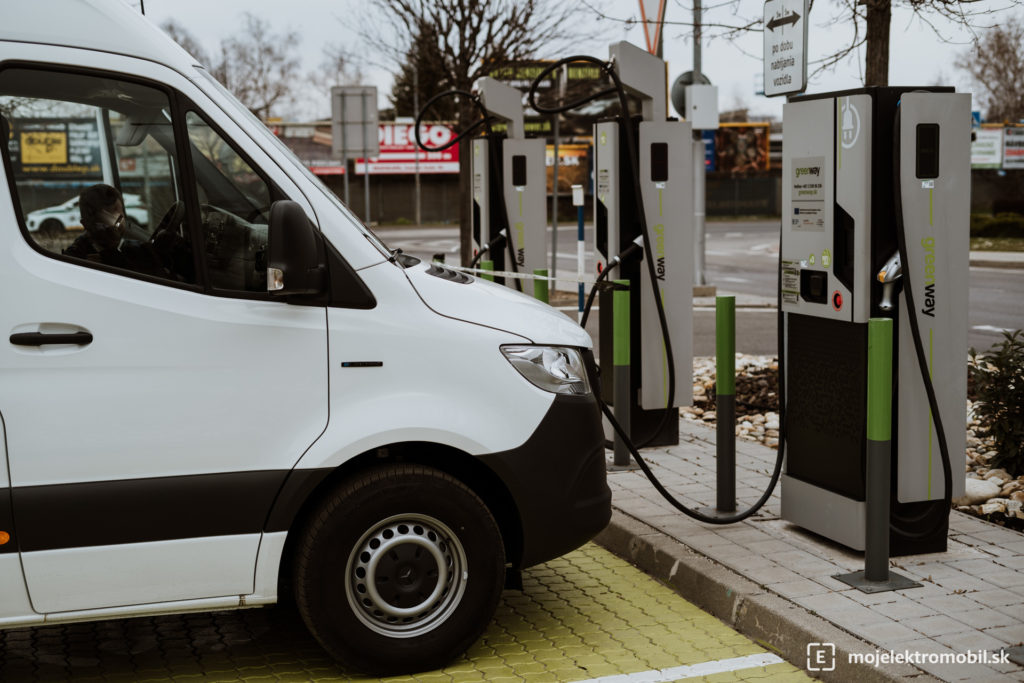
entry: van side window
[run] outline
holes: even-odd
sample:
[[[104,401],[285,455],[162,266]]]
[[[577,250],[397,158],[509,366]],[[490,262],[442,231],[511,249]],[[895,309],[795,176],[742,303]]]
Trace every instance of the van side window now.
[[[13,68],[0,71],[0,127],[4,128],[8,152],[8,168],[27,239],[45,252],[69,258],[83,265],[104,267],[181,283],[195,283],[196,277],[189,234],[184,225],[185,214],[169,97],[162,90],[114,78],[34,69]]]
[[[185,116],[199,199],[207,274],[211,285],[215,289],[266,293],[266,259],[267,231],[272,194],[269,185],[237,151],[196,112],[190,111]]]

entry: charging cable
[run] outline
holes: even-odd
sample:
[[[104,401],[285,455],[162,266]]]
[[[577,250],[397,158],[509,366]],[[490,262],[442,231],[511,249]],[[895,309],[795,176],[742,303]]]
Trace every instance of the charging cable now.
[[[483,126],[485,135],[492,144],[488,150],[488,160],[493,178],[501,178],[500,169],[496,159],[497,153],[494,135],[490,124],[496,119],[488,112],[479,95],[463,90],[453,89],[439,93],[428,100],[417,114],[414,130],[416,144],[425,151],[442,151],[451,147]],[[445,144],[437,147],[428,147],[421,139],[420,130],[424,114],[438,101],[450,97],[467,97],[481,113],[482,118],[466,128]],[[500,200],[500,212],[501,229],[496,237],[481,249],[472,259],[470,267],[474,267],[485,252],[493,248],[501,239],[505,240],[512,271],[518,273],[515,249],[510,236],[508,213],[504,192],[498,192]],[[522,293],[522,284],[519,279],[515,279],[515,288]]]
[[[539,113],[556,115],[579,107],[589,102],[610,94],[617,94],[627,148],[627,156],[641,227],[641,244],[653,293],[664,345],[668,379],[666,407],[658,426],[646,441],[650,441],[664,429],[673,410],[676,374],[670,336],[663,304],[657,286],[658,279],[655,270],[648,225],[643,202],[639,171],[637,167],[638,151],[629,110],[628,97],[613,64],[588,55],[579,55],[565,58],[551,64],[538,75],[530,86],[529,103]],[[712,517],[691,509],[679,502],[660,482],[636,450],[646,444],[635,445],[624,432],[598,393],[597,398],[602,410],[638,465],[660,494],[673,506],[688,516],[702,522],[721,525],[740,521],[756,513],[769,498],[778,480],[784,456],[784,437],[785,421],[782,416],[784,375],[780,342],[779,366],[780,406],[780,438],[778,455],[769,487],[755,504],[745,511],[726,517]],[[567,64],[581,62],[598,66],[613,82],[611,87],[557,107],[541,106],[537,101],[538,88],[548,75]],[[781,339],[781,300],[778,309],[780,318],[779,331]],[[781,261],[779,272],[781,278]]]

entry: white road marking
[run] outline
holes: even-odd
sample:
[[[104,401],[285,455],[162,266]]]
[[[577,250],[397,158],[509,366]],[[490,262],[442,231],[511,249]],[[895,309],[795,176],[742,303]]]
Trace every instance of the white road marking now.
[[[1012,332],[1013,330],[1009,328],[1005,328],[997,327],[989,325],[982,325],[978,326],[973,326],[972,329],[976,331],[1001,333],[1006,332]]]
[[[744,283],[748,283],[751,281],[748,279],[729,276],[720,276],[718,279],[725,282]]]
[[[652,670],[630,674],[623,674],[607,676],[580,681],[576,683],[665,683],[687,678],[706,676],[752,668],[758,668],[784,662],[780,657],[770,653],[764,653],[748,656],[704,662],[697,664],[657,670]]]

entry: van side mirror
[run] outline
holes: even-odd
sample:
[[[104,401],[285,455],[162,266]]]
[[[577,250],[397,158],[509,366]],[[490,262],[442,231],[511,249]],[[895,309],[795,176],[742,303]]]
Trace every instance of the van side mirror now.
[[[267,289],[273,296],[314,295],[325,292],[327,283],[324,248],[321,237],[298,203],[287,200],[280,200],[273,203],[270,210],[268,232]]]

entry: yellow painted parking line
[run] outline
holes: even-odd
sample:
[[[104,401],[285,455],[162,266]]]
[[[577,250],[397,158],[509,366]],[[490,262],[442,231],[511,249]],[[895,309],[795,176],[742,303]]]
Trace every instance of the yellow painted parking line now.
[[[563,557],[524,572],[524,591],[505,591],[492,624],[466,654],[442,670],[383,679],[391,683],[554,682],[648,683],[698,679],[708,681],[809,680],[805,673],[686,601],[665,586],[603,549],[590,544]],[[237,611],[176,615],[0,631],[0,681],[198,681],[207,682],[234,681],[371,681],[340,670],[308,635],[293,608],[275,607]]]

